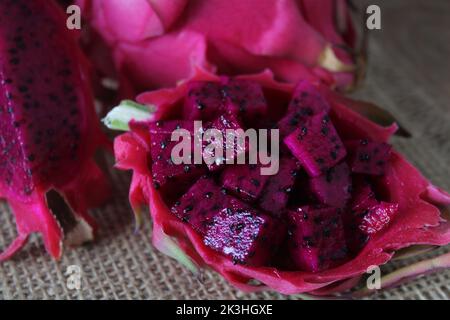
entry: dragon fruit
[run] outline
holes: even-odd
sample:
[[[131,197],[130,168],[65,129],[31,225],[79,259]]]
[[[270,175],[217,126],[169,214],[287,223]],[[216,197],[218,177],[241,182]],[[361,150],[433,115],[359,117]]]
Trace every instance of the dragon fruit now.
[[[93,1],[77,0],[90,27],[100,34],[109,47],[114,64],[123,90],[130,94],[140,90],[174,86],[181,80],[189,79],[200,69],[231,75],[260,72],[269,68],[281,81],[295,83],[302,79],[321,81],[330,86],[345,90],[353,88],[356,84],[364,66],[363,50],[359,50],[358,40],[350,16],[350,9],[345,0],[323,0],[317,5],[315,0],[287,0],[283,2],[251,0],[243,2],[239,0],[157,1],[135,0],[99,0]],[[100,46],[92,36],[91,46]],[[259,14],[254,15],[256,6]],[[107,74],[110,70],[101,70]]]
[[[371,207],[368,209],[367,213],[365,213],[359,226],[359,229],[365,233],[370,235],[376,233],[380,231],[388,225],[398,210],[398,204],[394,204],[382,202],[381,203]]]
[[[280,160],[278,173],[274,177],[269,177],[267,182],[258,201],[260,207],[275,216],[280,217],[284,214],[290,194],[293,193],[295,181],[299,174],[300,168],[300,164],[294,157],[282,156]]]
[[[223,109],[221,87],[220,83],[212,82],[207,82],[193,81],[188,84],[188,94],[186,97],[184,105],[184,117],[188,120],[208,120],[210,121],[218,117],[224,111]]]
[[[269,177],[268,175],[261,175],[260,170],[260,166],[256,165],[238,165],[228,167],[224,170],[221,178],[222,184],[225,188],[240,198],[247,201],[254,201],[259,198]]]
[[[302,207],[294,211],[290,211],[288,215],[289,237],[288,243],[290,254],[295,266],[302,270],[315,272],[328,269],[341,263],[347,256],[347,249],[344,228],[341,216],[341,210],[336,208],[328,207]]]
[[[149,130],[152,134],[151,151],[151,165],[153,184],[155,188],[160,189],[163,194],[171,194],[174,199],[178,194],[174,193],[174,190],[180,190],[180,192],[189,187],[189,183],[197,178],[204,173],[205,169],[194,164],[189,164],[177,165],[172,162],[172,149],[179,141],[171,141],[172,132],[177,129],[183,129],[190,133],[191,145],[191,150],[194,150],[194,123],[191,121],[173,121],[160,121],[150,124]],[[189,161],[192,162],[193,158],[192,156]]]
[[[310,186],[311,190],[322,204],[334,207],[341,208],[345,207],[351,196],[351,181],[350,170],[347,164],[345,162],[331,168],[324,174],[310,179]]]
[[[19,0],[0,2],[0,192],[0,197],[8,201],[16,218],[18,237],[0,256],[0,261],[9,258],[27,242],[29,234],[36,232],[42,234],[46,249],[55,258],[61,257],[63,241],[71,245],[76,245],[93,238],[95,229],[94,221],[87,213],[88,208],[99,205],[108,195],[108,183],[93,159],[94,153],[99,146],[107,146],[107,142],[100,129],[94,109],[85,62],[74,36],[66,27],[65,15],[54,1],[40,0],[32,1]]]
[[[173,206],[171,211],[184,222],[189,223],[194,229],[202,234],[206,234],[207,228],[212,222],[212,220],[217,213],[224,208],[224,204],[230,201],[225,200],[225,198],[229,198],[223,190],[215,184],[212,180],[205,176],[202,176]]]
[[[287,114],[278,122],[277,126],[280,131],[280,136],[283,138],[288,135],[298,127],[299,125],[304,124],[313,116],[323,112],[327,112],[331,109],[327,102],[313,85],[306,81],[301,81],[297,86],[288,107]]]
[[[231,257],[234,264],[241,264],[255,266],[261,266],[270,262],[270,258],[277,252],[278,247],[283,240],[285,235],[285,226],[268,215],[257,211],[232,198],[218,214],[214,216],[213,221],[209,227],[204,240],[206,245]]]
[[[220,116],[207,127],[207,129],[214,129],[220,131],[220,137],[213,136],[211,137],[206,137],[204,144],[206,147],[203,151],[203,155],[204,159],[210,159],[215,160],[210,163],[207,162],[208,168],[211,172],[221,167],[225,164],[231,162],[236,163],[240,156],[244,155],[247,149],[248,144],[244,141],[243,143],[239,143],[239,141],[235,141],[230,146],[227,133],[228,130],[238,130],[242,128],[241,124],[233,114],[225,114]],[[215,154],[215,150],[218,149],[222,150],[222,155],[220,156]],[[233,150],[231,155],[227,154],[231,146]]]
[[[308,174],[314,177],[321,175],[341,161],[346,155],[346,150],[328,115],[322,112],[312,118],[304,125],[299,126],[294,132],[283,140],[292,153],[303,165]]]
[[[144,93],[137,97],[137,103],[150,107],[147,119],[140,119],[139,126],[131,125],[130,130],[116,139],[115,150],[119,168],[134,171],[130,197],[133,207],[148,204],[153,221],[153,243],[159,250],[177,259],[191,270],[195,271],[204,266],[209,266],[238,288],[248,291],[270,288],[285,294],[308,293],[312,295],[331,295],[355,286],[370,266],[386,264],[399,250],[416,245],[444,245],[450,243],[450,223],[443,214],[444,206],[450,204],[450,195],[435,187],[399,154],[393,149],[383,155],[386,162],[384,174],[360,173],[351,170],[353,151],[350,144],[347,156],[343,142],[363,140],[385,144],[397,129],[396,123],[385,128],[369,120],[355,110],[371,113],[369,106],[344,97],[320,84],[313,85],[330,108],[309,117],[304,124],[300,123],[283,141],[289,147],[281,151],[279,173],[267,178],[262,191],[251,189],[257,199],[238,199],[232,188],[226,189],[223,177],[228,170],[240,172],[237,176],[251,178],[249,165],[225,165],[212,171],[205,170],[208,181],[216,185],[197,188],[198,196],[192,196],[189,190],[180,200],[180,204],[194,205],[187,223],[179,211],[171,212],[172,205],[167,196],[154,188],[151,172],[147,165],[153,135],[148,129],[154,123],[163,119],[183,121],[182,105],[188,93],[189,82],[183,82],[173,89],[165,89]],[[275,82],[270,71],[255,75],[241,76],[237,79],[260,83],[268,105],[268,118],[273,108],[288,113],[289,101],[273,98],[294,95],[295,86]],[[220,82],[224,79],[200,70],[193,81]],[[263,234],[277,246],[265,246],[248,236],[251,232]],[[218,190],[226,192],[214,201],[199,200],[207,191]],[[319,166],[313,161],[318,155],[326,160]],[[282,116],[258,123],[277,123]],[[307,128],[308,135],[298,139],[303,127]],[[281,191],[285,186],[292,190],[281,197]],[[192,218],[192,212],[199,216],[202,211],[206,218]],[[240,178],[238,187],[244,189],[244,178]],[[407,269],[406,275],[419,274]],[[331,156],[331,151],[337,151],[336,157]],[[108,117],[116,116],[114,109]],[[267,231],[262,221],[267,221]]]
[[[346,143],[347,148],[350,150],[350,163],[353,172],[374,175],[383,175],[387,165],[391,150],[391,146],[385,143],[380,143],[369,141],[366,139],[362,139],[359,141],[351,141]]]

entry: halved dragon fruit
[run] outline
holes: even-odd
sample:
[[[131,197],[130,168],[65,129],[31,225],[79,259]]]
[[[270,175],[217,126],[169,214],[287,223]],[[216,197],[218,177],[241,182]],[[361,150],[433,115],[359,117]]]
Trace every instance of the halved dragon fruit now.
[[[397,250],[416,244],[441,245],[450,243],[450,224],[441,213],[442,206],[450,204],[450,196],[433,186],[395,151],[383,155],[386,162],[383,174],[369,170],[359,173],[349,169],[352,163],[352,149],[347,156],[343,141],[364,140],[385,144],[397,128],[395,124],[386,128],[374,123],[352,110],[367,106],[341,96],[319,84],[315,88],[331,108],[310,117],[283,140],[290,148],[281,152],[279,173],[267,178],[262,191],[258,188],[250,189],[257,199],[246,203],[236,199],[237,194],[223,187],[226,180],[220,178],[228,171],[240,171],[238,182],[229,185],[245,189],[244,177],[252,178],[249,165],[240,165],[243,169],[235,169],[236,165],[225,165],[213,171],[205,171],[208,181],[217,185],[195,189],[201,195],[218,188],[227,192],[213,201],[204,201],[188,192],[180,200],[180,210],[187,204],[197,204],[191,211],[200,216],[203,211],[208,220],[207,227],[195,227],[201,219],[191,218],[191,223],[183,223],[181,211],[170,212],[168,197],[154,188],[152,178],[145,164],[151,144],[152,132],[143,135],[132,125],[130,131],[118,139],[116,151],[121,167],[134,170],[130,200],[142,199],[143,204],[149,204],[153,223],[153,242],[157,248],[177,259],[191,269],[205,265],[213,268],[238,288],[248,291],[270,288],[286,294],[300,293],[329,294],[354,287],[369,266],[383,264],[389,261]],[[188,93],[189,84],[183,83],[174,89],[145,93],[138,97],[138,102],[156,107],[156,112],[148,116],[148,120],[139,122],[141,129],[161,119],[183,120],[183,113],[177,110]],[[294,93],[294,87],[274,81],[272,75],[267,72],[259,75],[243,76],[238,78],[259,83],[265,95]],[[279,247],[278,253],[249,236],[253,233],[266,237]],[[269,109],[288,110],[288,105],[276,99],[267,99]],[[196,74],[195,81],[223,81],[216,76],[204,72]],[[142,148],[127,148],[125,143],[130,146],[142,145]],[[280,194],[285,185],[291,191]],[[276,118],[258,123],[278,122]],[[134,159],[125,165],[125,159]],[[302,167],[299,171],[296,158]],[[224,201],[235,203],[228,206]],[[212,210],[201,210],[212,206]],[[288,229],[281,227],[287,223]],[[277,245],[285,237],[283,244]]]
[[[107,181],[93,159],[96,148],[109,145],[100,128],[95,112],[90,87],[88,69],[77,43],[75,35],[67,29],[65,14],[54,1],[34,0],[0,1],[0,197],[7,200],[15,214],[18,236],[14,241],[0,256],[0,261],[9,258],[25,244],[30,234],[36,232],[42,235],[47,251],[55,258],[61,257],[63,241],[74,246],[94,238],[95,225],[87,210],[105,200],[109,190]]]

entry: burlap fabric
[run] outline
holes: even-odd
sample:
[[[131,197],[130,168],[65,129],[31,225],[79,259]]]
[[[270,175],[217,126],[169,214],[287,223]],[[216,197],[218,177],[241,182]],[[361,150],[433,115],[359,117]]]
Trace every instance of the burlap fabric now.
[[[94,243],[74,250],[66,250],[61,261],[56,262],[46,255],[39,237],[34,236],[25,249],[12,260],[0,265],[0,299],[236,299],[284,299],[293,298],[270,292],[246,294],[234,289],[215,273],[205,270],[202,282],[175,261],[157,252],[150,243],[150,222],[146,221],[140,234],[134,234],[132,216],[127,202],[128,174],[111,170],[110,174],[116,189],[114,199],[106,206],[93,212],[100,225],[99,239]],[[450,66],[448,60],[450,56],[450,2],[446,0],[420,1],[385,1],[369,1],[370,4],[379,4],[382,9],[382,30],[372,33],[370,49],[369,76],[363,88],[355,95],[359,98],[370,100],[391,111],[406,128],[415,135],[410,140],[394,139],[393,144],[428,177],[436,184],[450,190]],[[450,270],[426,276],[397,288],[385,291],[371,298],[380,299],[450,299]],[[0,202],[0,248],[9,243],[15,234],[14,221],[6,204]],[[66,285],[67,277],[65,273],[69,265],[78,265],[82,268],[81,290],[69,290]],[[384,268],[385,272],[418,260],[417,258],[389,264]],[[422,255],[420,259],[450,250],[445,248],[431,254]]]

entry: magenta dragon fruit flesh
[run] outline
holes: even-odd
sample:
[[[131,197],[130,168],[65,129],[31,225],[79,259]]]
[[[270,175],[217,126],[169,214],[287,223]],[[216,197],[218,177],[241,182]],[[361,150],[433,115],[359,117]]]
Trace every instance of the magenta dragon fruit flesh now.
[[[178,259],[191,269],[205,264],[213,268],[238,287],[245,290],[257,290],[260,286],[250,284],[252,278],[283,293],[316,292],[334,292],[332,284],[359,276],[371,265],[381,265],[391,258],[394,251],[414,243],[445,244],[450,240],[439,210],[431,204],[450,202],[447,195],[430,184],[410,165],[397,154],[387,142],[396,129],[396,125],[385,128],[375,124],[347,107],[357,103],[330,91],[320,84],[303,81],[295,88],[279,84],[267,73],[235,79],[200,73],[192,82],[183,83],[173,90],[168,104],[168,89],[145,93],[138,97],[138,102],[157,108],[144,119],[130,121],[130,126],[112,125],[116,114],[129,112],[125,103],[112,111],[105,121],[111,127],[129,131],[116,139],[115,150],[119,168],[134,170],[130,200],[134,209],[143,204],[149,204],[154,226],[153,243],[162,251]],[[186,183],[172,184],[169,195],[154,186],[160,169],[141,160],[150,157],[150,164],[169,153],[161,150],[161,138],[154,125],[161,121],[183,123],[202,119],[204,128],[214,127],[223,133],[222,123],[233,123],[226,128],[251,129],[270,129],[277,128],[281,130],[277,173],[262,175],[263,163],[237,163],[223,163],[211,169],[204,162],[195,166],[202,171],[185,179]],[[186,175],[191,171],[182,166],[166,165],[163,176]],[[248,157],[253,150],[253,144],[239,150]],[[172,250],[175,239],[183,253]],[[123,120],[128,121],[134,118],[125,116]],[[174,201],[172,194],[180,194]]]
[[[102,173],[93,160],[94,153],[100,145],[107,146],[95,114],[86,65],[73,34],[67,28],[64,12],[53,1],[41,0],[6,0],[0,2],[0,197],[8,202],[15,215],[18,235],[14,241],[0,256],[0,261],[9,258],[25,244],[30,233],[38,232],[42,235],[47,251],[57,259],[61,256],[63,242],[74,246],[92,238],[95,230],[94,220],[86,213],[90,207],[99,205],[108,194],[108,185]]]

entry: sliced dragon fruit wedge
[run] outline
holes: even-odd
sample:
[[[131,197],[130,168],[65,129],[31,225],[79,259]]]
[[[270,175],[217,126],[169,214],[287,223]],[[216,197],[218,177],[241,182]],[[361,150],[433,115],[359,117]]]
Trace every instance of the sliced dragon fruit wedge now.
[[[242,129],[242,126],[237,118],[231,114],[223,114],[213,121],[211,125],[207,126],[205,133],[205,140],[203,154],[204,158],[209,170],[212,171],[219,169],[229,162],[233,163],[237,163],[238,158],[243,155],[245,155],[247,143],[244,140],[241,144],[234,136],[230,137],[227,130],[237,130]],[[210,129],[215,130],[218,135],[214,134],[210,137],[207,137],[208,131]],[[216,154],[216,150],[222,150],[222,155]],[[209,164],[206,159],[211,159]]]
[[[288,215],[289,223],[288,222],[289,234],[288,244],[290,251],[291,257],[296,266],[302,270],[314,272],[328,269],[341,263],[347,256],[347,249],[344,228],[341,216],[342,212],[338,209],[329,207],[302,207],[294,211],[290,211]]]
[[[277,126],[280,131],[280,135],[282,138],[288,135],[301,125],[303,125],[313,116],[323,112],[327,113],[330,109],[330,107],[328,103],[313,85],[306,81],[301,81],[297,86],[288,107],[286,115],[278,122]]]
[[[347,164],[344,162],[331,168],[323,175],[316,177],[310,179],[310,186],[311,190],[322,204],[334,207],[344,208],[351,196],[351,190],[352,184],[351,179],[350,170]]]
[[[345,143],[349,151],[351,168],[353,172],[374,175],[384,175],[390,155],[392,147],[386,143],[379,143],[371,141],[367,139],[363,139],[358,141],[350,141]]]
[[[223,78],[222,82],[223,82],[222,92],[225,106],[228,111],[241,117],[249,125],[256,123],[258,119],[264,119],[267,114],[267,103],[261,86],[255,82],[244,80],[239,80],[231,78]]]
[[[184,222],[189,223],[195,230],[204,235],[205,234],[215,215],[224,207],[224,203],[229,202],[229,196],[208,177],[204,176],[199,179],[174,205],[170,211]]]
[[[321,175],[341,161],[346,155],[346,150],[328,115],[324,113],[320,113],[309,120],[306,124],[301,126],[283,140],[293,154],[302,164],[310,176],[315,177]]]
[[[264,265],[270,262],[270,258],[275,254],[285,235],[285,228],[284,224],[278,222],[268,215],[261,213],[237,200],[231,199],[226,205],[214,218],[213,222],[209,227],[204,240],[206,245],[231,257],[234,263],[256,266]]]
[[[199,165],[194,164],[192,154],[188,155],[186,160],[187,164],[173,164],[172,155],[173,148],[180,142],[171,140],[173,132],[178,129],[184,129],[190,136],[182,138],[190,139],[191,149],[191,154],[194,150],[194,123],[190,121],[167,120],[169,121],[159,121],[149,124],[149,130],[151,134],[152,141],[150,147],[151,163],[152,177],[155,188],[160,189],[163,194],[170,194],[173,200],[189,187],[189,184],[205,172],[205,168]]]
[[[280,218],[285,212],[289,198],[293,192],[296,178],[299,176],[300,164],[296,159],[290,156],[283,156],[280,160],[278,173],[274,176],[270,176],[263,190],[260,198],[258,202],[260,207],[275,216]]]
[[[262,175],[260,171],[261,167],[258,165],[237,165],[228,167],[224,170],[221,179],[223,186],[238,197],[247,201],[254,201],[259,198],[269,177],[268,175]]]
[[[222,100],[221,85],[217,82],[193,81],[188,84],[188,93],[185,99],[184,106],[184,118],[187,120],[201,120],[210,121],[215,119],[222,113],[224,112],[224,108]]]
[[[391,221],[398,210],[398,204],[396,204],[381,202],[381,203],[371,207],[368,210],[365,214],[358,228],[365,233],[370,235],[378,232],[385,228]]]

